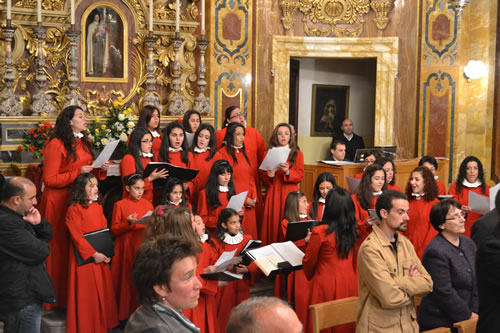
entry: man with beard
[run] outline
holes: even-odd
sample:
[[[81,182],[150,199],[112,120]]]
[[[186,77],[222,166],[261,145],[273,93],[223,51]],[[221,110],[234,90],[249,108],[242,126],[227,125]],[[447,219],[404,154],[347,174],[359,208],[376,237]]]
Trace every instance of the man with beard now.
[[[376,212],[381,222],[377,225],[372,225],[373,231],[361,245],[358,256],[359,290],[360,304],[357,317],[356,332],[415,332],[419,332],[413,299],[417,295],[424,295],[432,291],[433,283],[431,277],[422,265],[410,241],[400,233],[407,230],[409,205],[406,195],[398,191],[388,190],[379,197],[376,204]]]

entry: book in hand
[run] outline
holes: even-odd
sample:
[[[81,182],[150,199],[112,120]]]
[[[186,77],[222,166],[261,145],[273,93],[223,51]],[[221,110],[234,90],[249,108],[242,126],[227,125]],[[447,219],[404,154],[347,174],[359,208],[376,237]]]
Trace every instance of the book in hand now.
[[[227,268],[239,261],[239,258],[235,256],[236,250],[231,251],[223,252],[215,264],[218,267],[212,272],[208,273],[204,273],[199,276],[209,280],[214,280],[227,281],[240,280],[243,278],[243,274],[240,274],[227,271]]]
[[[98,252],[103,254],[108,257],[114,256],[114,245],[110,229],[106,228],[84,234],[83,236],[94,249]],[[95,262],[93,257],[91,257],[86,260],[82,259],[75,247],[75,254],[78,267],[89,263]]]
[[[255,249],[249,250],[247,252],[248,256],[250,257],[266,276],[268,276],[273,272],[279,272],[282,266],[288,266],[290,271],[294,270],[298,270],[302,268],[302,260],[305,254],[291,241],[280,243],[275,243]]]
[[[195,178],[199,171],[194,169],[184,168],[165,162],[150,162],[146,167],[143,174],[143,177],[146,178],[156,169],[159,171],[164,169],[168,170],[168,177],[175,177],[185,182],[189,181]],[[165,179],[161,179],[160,181],[165,181]]]
[[[250,239],[246,244],[244,248],[239,252],[237,256],[242,258],[242,262],[241,263],[246,266],[248,266],[252,260],[247,254],[247,251],[253,249],[258,248],[262,245],[262,241],[260,240],[256,240]]]
[[[287,227],[287,231],[285,237],[285,241],[295,241],[303,239],[307,236],[308,230],[311,230],[316,226],[321,223],[321,221],[315,220],[309,220],[305,221],[297,221],[288,223]]]

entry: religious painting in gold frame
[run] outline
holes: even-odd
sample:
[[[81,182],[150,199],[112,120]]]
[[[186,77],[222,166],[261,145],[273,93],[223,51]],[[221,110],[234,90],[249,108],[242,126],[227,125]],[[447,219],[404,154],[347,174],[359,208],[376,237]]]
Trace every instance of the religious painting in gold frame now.
[[[348,118],[349,104],[349,93],[350,87],[348,86],[313,84],[312,87],[312,99],[311,122],[311,136],[324,137],[330,137],[341,132],[340,127],[344,119]]]
[[[92,4],[85,11],[81,20],[81,29],[82,33],[81,42],[81,82],[93,82],[128,83],[128,23],[126,17],[122,12],[115,4],[105,1],[101,1]]]

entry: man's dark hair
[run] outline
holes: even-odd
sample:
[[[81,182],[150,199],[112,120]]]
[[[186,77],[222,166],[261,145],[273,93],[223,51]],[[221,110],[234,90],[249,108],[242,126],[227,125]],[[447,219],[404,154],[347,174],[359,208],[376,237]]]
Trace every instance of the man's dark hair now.
[[[344,146],[346,145],[343,141],[339,140],[333,140],[330,146],[330,149],[336,150],[337,146],[340,145],[344,145]]]
[[[446,199],[441,201],[440,201],[433,205],[429,214],[430,222],[434,229],[441,233],[440,226],[446,222],[446,216],[453,205],[455,207],[461,210],[461,206],[458,201],[451,199]]]
[[[376,213],[380,220],[382,220],[381,213],[380,215],[380,210],[385,209],[388,213],[393,207],[393,200],[399,199],[408,200],[407,196],[404,194],[396,190],[387,190],[382,193],[377,200],[376,205]]]
[[[34,185],[29,179],[21,177],[14,177],[7,180],[3,186],[1,198],[2,201],[5,202],[15,196],[23,196],[25,192],[26,185]]]

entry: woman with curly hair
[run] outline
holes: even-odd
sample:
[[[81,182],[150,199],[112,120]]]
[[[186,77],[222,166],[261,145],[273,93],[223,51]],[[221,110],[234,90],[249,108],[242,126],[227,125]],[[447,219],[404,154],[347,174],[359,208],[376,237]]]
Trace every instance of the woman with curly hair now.
[[[160,148],[162,140],[160,132],[160,112],[156,107],[147,105],[142,108],[139,113],[139,117],[137,125],[137,128],[143,128],[149,131],[153,138],[152,152],[155,154],[159,153]]]
[[[96,251],[84,237],[85,233],[93,232],[107,228],[108,224],[99,201],[98,182],[94,175],[87,173],[82,173],[73,182],[68,202],[68,208],[65,222],[71,236],[72,246],[69,251],[69,270],[68,297],[66,317],[66,329],[67,333],[82,332],[100,332],[105,333],[119,324],[116,301],[111,272],[109,265],[111,259],[104,254]],[[78,266],[77,264],[76,253],[84,260],[93,258],[92,262]]]
[[[406,192],[409,202],[409,220],[407,229],[403,234],[408,237],[412,243],[419,258],[421,259],[427,245],[434,237],[437,233],[430,223],[429,216],[431,209],[435,203],[439,202],[438,197],[438,189],[431,172],[426,167],[420,166],[413,170],[407,184]]]
[[[465,225],[465,236],[470,237],[470,234],[472,226],[478,218],[482,216],[480,213],[472,212],[469,206],[469,193],[471,191],[484,196],[489,197],[489,192],[490,186],[485,183],[483,166],[480,160],[474,156],[468,156],[461,163],[455,183],[452,183],[449,188],[449,194],[462,205],[462,209],[467,215]]]
[[[92,164],[94,158],[91,147],[91,143],[87,135],[87,120],[84,112],[78,106],[69,106],[62,111],[57,118],[53,134],[45,149],[45,154],[42,178],[45,187],[41,197],[40,209],[42,216],[51,222],[53,233],[53,237],[50,243],[51,252],[47,260],[47,269],[55,286],[58,297],[58,303],[53,306],[65,309],[66,303],[68,272],[68,253],[70,245],[68,232],[64,222],[66,214],[66,203],[71,190],[71,185],[80,173],[94,172],[101,180],[106,177],[109,164],[105,163],[101,169],[93,169]]]

